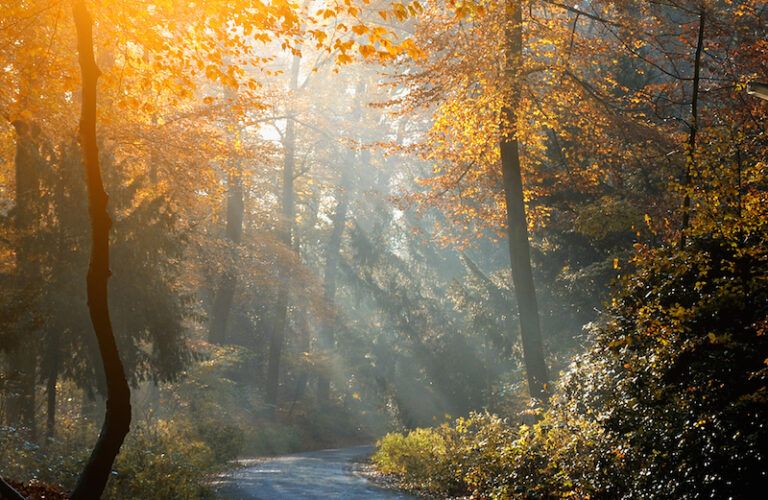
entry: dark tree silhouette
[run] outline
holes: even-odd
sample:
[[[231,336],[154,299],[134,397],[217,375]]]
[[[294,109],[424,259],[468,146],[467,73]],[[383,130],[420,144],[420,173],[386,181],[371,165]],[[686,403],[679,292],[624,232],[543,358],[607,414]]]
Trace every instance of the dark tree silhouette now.
[[[0,498],[10,500],[25,500],[25,498],[9,484],[0,477]]]
[[[109,254],[109,234],[112,222],[107,210],[108,197],[103,187],[96,134],[97,81],[100,73],[94,58],[92,27],[92,19],[83,0],[74,1],[73,11],[77,34],[78,53],[82,76],[82,110],[80,124],[80,140],[85,166],[92,237],[91,257],[87,277],[87,298],[90,317],[97,339],[106,377],[107,395],[105,419],[98,439],[71,495],[74,500],[100,498],[111,472],[112,465],[130,428],[131,416],[130,391],[113,333],[108,304]]]

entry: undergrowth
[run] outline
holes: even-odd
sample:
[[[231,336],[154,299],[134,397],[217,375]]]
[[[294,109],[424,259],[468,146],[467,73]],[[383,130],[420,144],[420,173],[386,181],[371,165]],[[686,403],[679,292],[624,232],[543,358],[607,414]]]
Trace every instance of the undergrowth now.
[[[535,424],[528,425],[480,412],[434,428],[391,434],[382,439],[373,460],[379,471],[396,476],[404,487],[440,496],[470,496],[481,498],[751,498],[768,487],[768,429],[765,425],[768,401],[768,248],[764,231],[732,238],[698,237],[685,249],[639,250],[631,273],[627,275],[600,321],[590,326],[591,345],[565,372],[547,408],[539,413]]]

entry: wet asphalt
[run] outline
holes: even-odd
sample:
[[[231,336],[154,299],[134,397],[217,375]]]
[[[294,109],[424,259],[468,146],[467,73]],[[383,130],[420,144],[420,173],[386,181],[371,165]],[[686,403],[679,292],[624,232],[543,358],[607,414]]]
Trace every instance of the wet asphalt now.
[[[343,499],[348,500],[357,499],[386,500],[415,498],[404,493],[382,488],[356,472],[355,464],[367,458],[374,451],[372,446],[335,449],[300,453],[282,456],[241,461],[242,467],[220,478],[216,485],[218,499],[237,500],[255,499],[264,500],[297,499]]]

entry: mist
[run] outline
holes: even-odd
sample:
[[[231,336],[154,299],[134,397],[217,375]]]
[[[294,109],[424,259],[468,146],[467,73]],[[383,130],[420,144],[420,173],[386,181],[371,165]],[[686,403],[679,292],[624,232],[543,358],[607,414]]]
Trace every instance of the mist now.
[[[388,498],[657,497],[735,496],[764,484],[765,402],[766,151],[764,86],[766,9],[757,1],[636,4],[629,2],[343,2],[53,2],[41,0],[4,5],[0,25],[0,472],[0,498]]]

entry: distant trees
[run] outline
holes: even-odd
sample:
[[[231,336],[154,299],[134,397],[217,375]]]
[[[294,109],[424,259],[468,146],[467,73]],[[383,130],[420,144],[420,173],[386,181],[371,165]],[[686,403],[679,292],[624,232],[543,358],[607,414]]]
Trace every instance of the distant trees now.
[[[242,159],[240,158],[241,148],[234,147],[230,149],[235,158],[228,158],[225,162],[226,193],[224,210],[225,216],[225,236],[229,244],[230,260],[237,260],[238,247],[241,243],[246,209],[245,202],[246,197]],[[237,269],[227,266],[221,276],[218,286],[215,290],[210,313],[209,336],[209,341],[215,343],[222,344],[227,341],[227,328],[238,281]],[[232,143],[238,142],[241,133],[237,132],[228,134]],[[236,96],[230,91],[225,91],[231,100],[236,100]]]
[[[691,224],[702,223],[709,215],[697,212],[697,199],[703,200],[705,188],[697,184],[703,172],[715,173],[699,159],[709,151],[726,151],[735,159],[737,149],[724,136],[735,137],[730,110],[746,110],[741,91],[746,78],[735,69],[735,60],[747,72],[754,68],[753,47],[763,11],[748,0],[734,4],[687,2],[664,5],[648,4],[639,9],[634,2],[593,2],[587,7],[548,2],[461,2],[425,5],[428,14],[415,19],[415,45],[430,48],[422,57],[402,58],[393,82],[407,89],[390,102],[395,113],[412,116],[417,109],[434,116],[425,133],[414,134],[410,150],[434,166],[422,181],[432,189],[414,191],[408,198],[422,206],[440,209],[455,230],[449,239],[461,245],[500,235],[499,229],[507,226],[516,294],[526,352],[538,352],[535,315],[537,295],[547,303],[541,312],[545,345],[563,328],[562,316],[572,314],[585,320],[601,300],[567,295],[560,283],[579,279],[579,286],[605,288],[621,261],[631,252],[632,244],[671,239],[682,241]],[[535,378],[547,379],[542,355],[529,357],[532,395],[539,392]],[[533,279],[523,278],[529,240],[533,271],[541,288],[534,294]],[[728,108],[709,105],[716,97],[733,103]],[[733,14],[744,20],[738,28],[728,27]],[[737,29],[737,38],[728,40],[727,30]],[[670,224],[669,212],[674,212],[678,225]]]
[[[19,292],[26,306],[20,324],[25,332],[16,339],[13,355],[9,359],[7,383],[9,397],[7,401],[8,421],[17,423],[27,429],[31,438],[36,439],[35,406],[35,394],[38,345],[28,343],[24,340],[39,337],[42,332],[41,311],[37,299],[41,286],[40,252],[39,241],[39,221],[41,214],[41,175],[44,160],[40,152],[42,138],[37,126],[20,118],[12,122],[17,138],[14,162],[16,183],[16,202],[13,216],[16,235],[16,267],[13,288]]]
[[[156,4],[116,1],[91,9],[95,30],[87,29],[87,1],[77,1],[84,78],[80,79],[70,49],[78,33],[59,19],[60,6],[38,1],[10,4],[0,30],[0,101],[5,127],[0,130],[0,277],[3,419],[37,447],[44,406],[47,439],[58,434],[59,391],[78,389],[87,400],[106,393],[108,410],[102,439],[75,493],[82,497],[98,495],[105,476],[128,426],[129,388],[174,380],[191,367],[203,367],[243,402],[254,421],[349,422],[348,415],[384,415],[410,427],[485,406],[512,414],[532,398],[547,398],[551,374],[567,366],[583,324],[595,319],[613,279],[623,274],[637,248],[674,242],[685,251],[687,235],[718,233],[736,244],[761,225],[767,143],[762,103],[744,98],[744,83],[765,73],[764,31],[766,12],[757,1],[649,3],[599,0],[572,6],[550,1],[376,2],[374,6],[277,1],[245,7],[232,1]],[[83,108],[80,152],[74,142],[76,109]],[[400,38],[383,24],[402,23],[411,33]],[[86,249],[93,251],[86,291],[80,284],[87,267]],[[99,114],[95,114],[96,78],[99,74]],[[85,224],[89,199],[93,225]]]
[[[281,215],[278,224],[279,237],[286,249],[294,249],[294,229],[296,213],[294,183],[296,174],[297,138],[296,112],[290,104],[287,108],[287,117],[284,132],[282,136],[283,152]],[[281,364],[286,332],[288,327],[289,294],[291,287],[292,276],[288,269],[282,269],[278,271],[279,288],[275,312],[275,321],[270,332],[269,347],[269,357],[267,365],[266,384],[266,403],[269,407],[269,411],[274,413],[277,406]],[[293,55],[289,69],[288,92],[289,98],[295,96],[299,86],[299,76],[302,58],[298,55]]]
[[[338,171],[338,183],[334,195],[336,203],[332,216],[331,232],[327,240],[327,245],[325,249],[325,263],[323,271],[323,298],[329,308],[335,308],[342,246],[352,195],[353,179],[356,174],[355,169],[363,167],[357,163],[361,160],[360,153],[356,155],[354,150],[350,150],[347,154],[343,155],[341,164],[337,167]],[[324,320],[319,333],[318,342],[320,349],[324,349],[332,353],[338,326],[338,319],[335,313]],[[354,101],[352,105],[350,120],[352,126],[356,123],[362,126],[362,101],[364,97],[365,85],[365,78],[361,76],[355,90]],[[327,403],[330,395],[330,374],[320,372],[317,384],[317,399],[321,404]],[[354,145],[346,145],[351,149]]]

